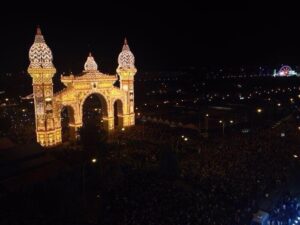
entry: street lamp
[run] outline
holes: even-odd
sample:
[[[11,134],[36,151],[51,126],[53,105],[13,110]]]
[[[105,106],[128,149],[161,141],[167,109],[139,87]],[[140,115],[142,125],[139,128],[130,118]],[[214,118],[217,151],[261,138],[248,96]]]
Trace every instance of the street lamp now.
[[[207,136],[208,130],[208,124],[209,120],[208,122],[209,118],[209,114],[207,113],[205,116],[205,132]]]
[[[224,137],[225,127],[225,122],[224,122],[221,120],[219,120],[219,123],[222,124],[222,131]]]
[[[261,113],[262,111],[261,107],[260,109],[259,107],[256,111],[258,112],[256,113]]]

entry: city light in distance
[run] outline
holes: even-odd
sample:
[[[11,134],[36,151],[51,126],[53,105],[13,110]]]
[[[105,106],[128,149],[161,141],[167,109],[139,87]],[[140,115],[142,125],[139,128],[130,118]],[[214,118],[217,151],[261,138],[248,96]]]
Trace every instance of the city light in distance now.
[[[261,107],[260,109],[259,107],[257,110],[257,113],[261,113],[262,111]]]
[[[91,161],[92,163],[96,163],[97,161],[96,157],[95,159],[94,157]]]

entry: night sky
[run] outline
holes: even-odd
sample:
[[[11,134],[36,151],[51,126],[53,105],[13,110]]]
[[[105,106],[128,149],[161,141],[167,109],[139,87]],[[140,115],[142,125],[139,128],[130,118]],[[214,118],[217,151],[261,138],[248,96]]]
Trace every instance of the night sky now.
[[[1,31],[0,42],[0,58],[1,62],[0,73],[17,72],[28,69],[28,50],[33,42],[36,26],[40,25],[46,41],[54,54],[54,63],[59,72],[70,72],[77,73],[81,71],[89,50],[93,53],[101,71],[105,72],[114,73],[117,65],[117,57],[121,49],[123,40],[126,35],[132,51],[136,57],[136,66],[141,71],[177,69],[183,68],[208,66],[212,67],[243,66],[277,66],[281,64],[300,65],[300,31],[299,27],[300,18],[298,14],[287,11],[255,11],[246,7],[236,10],[210,9],[206,8],[200,9],[197,5],[189,4],[185,6],[180,4],[169,7],[146,3],[139,7],[135,5],[105,5],[101,7],[91,5],[87,2],[82,4],[81,8],[50,11],[32,11],[1,13],[0,18]]]

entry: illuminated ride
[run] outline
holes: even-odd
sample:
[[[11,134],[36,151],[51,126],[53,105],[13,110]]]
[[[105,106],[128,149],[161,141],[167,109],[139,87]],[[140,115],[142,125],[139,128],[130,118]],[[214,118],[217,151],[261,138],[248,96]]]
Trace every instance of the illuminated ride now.
[[[28,72],[32,78],[33,92],[35,111],[36,137],[38,143],[45,147],[50,147],[62,143],[61,113],[64,107],[68,108],[69,126],[73,134],[76,134],[79,128],[82,127],[83,106],[86,99],[91,95],[95,95],[100,99],[103,112],[103,122],[104,128],[108,131],[133,125],[135,124],[134,103],[134,77],[137,71],[134,64],[135,59],[125,39],[122,50],[118,57],[118,66],[116,70],[117,74],[113,75],[105,74],[99,71],[98,66],[91,53],[88,56],[82,73],[75,76],[71,74],[67,76],[61,76],[61,82],[65,85],[65,89],[53,94],[53,77],[56,72],[53,62],[52,51],[47,45],[39,27],[36,32],[35,40],[29,51],[29,56],[30,64],[28,68]],[[120,83],[119,88],[114,85],[118,79]],[[118,122],[114,124],[115,114]]]
[[[284,65],[284,67],[283,65],[277,73],[275,69],[273,75],[275,77],[284,77],[295,76],[299,76],[290,66]]]

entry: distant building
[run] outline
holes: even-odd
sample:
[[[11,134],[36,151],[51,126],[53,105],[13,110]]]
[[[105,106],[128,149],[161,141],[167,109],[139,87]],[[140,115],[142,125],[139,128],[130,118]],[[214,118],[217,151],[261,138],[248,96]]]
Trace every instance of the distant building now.
[[[275,77],[283,77],[296,76],[300,76],[300,73],[299,75],[296,71],[292,70],[293,69],[289,66],[285,65],[286,66],[282,66],[278,72],[275,69],[273,75]]]

